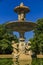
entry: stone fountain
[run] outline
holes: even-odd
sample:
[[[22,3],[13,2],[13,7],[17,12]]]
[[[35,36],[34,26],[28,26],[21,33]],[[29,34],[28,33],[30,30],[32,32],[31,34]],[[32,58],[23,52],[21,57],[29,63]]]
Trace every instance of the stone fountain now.
[[[19,45],[18,49],[19,47],[19,52],[16,52],[15,49],[17,49],[17,46],[14,45],[18,45],[14,43],[16,42],[12,42],[13,44],[12,45],[14,49],[13,48],[14,52],[14,55],[16,55],[16,57],[20,55],[22,55],[19,57],[23,60],[23,57],[25,56],[26,58],[24,58],[25,60],[27,58],[28,59],[29,56],[25,55],[25,49],[26,48],[25,41],[25,37],[24,36],[25,32],[28,32],[34,30],[36,28],[37,24],[32,22],[26,21],[25,17],[26,15],[26,13],[30,12],[30,10],[26,5],[25,7],[23,3],[21,3],[20,6],[15,7],[14,10],[18,15],[18,20],[16,21],[12,21],[11,23],[11,21],[6,24],[6,28],[8,29],[12,29],[10,30],[18,32],[20,36],[19,41]],[[24,55],[23,55],[23,54],[24,54]]]

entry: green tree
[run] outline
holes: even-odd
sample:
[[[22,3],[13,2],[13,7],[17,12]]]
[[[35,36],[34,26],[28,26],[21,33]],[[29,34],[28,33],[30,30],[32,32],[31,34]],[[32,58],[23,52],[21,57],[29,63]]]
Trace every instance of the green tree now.
[[[30,40],[32,44],[31,48],[33,49],[31,50],[37,54],[39,53],[43,53],[43,18],[38,20],[37,19],[37,24],[38,24],[36,28],[33,32],[34,32],[34,37],[31,39]]]
[[[18,40],[16,36],[16,35],[13,34],[13,31],[6,29],[5,25],[3,24],[2,26],[0,23],[0,54],[7,54],[5,53],[9,54],[12,53],[13,49],[11,44],[13,39],[15,42],[18,42]]]

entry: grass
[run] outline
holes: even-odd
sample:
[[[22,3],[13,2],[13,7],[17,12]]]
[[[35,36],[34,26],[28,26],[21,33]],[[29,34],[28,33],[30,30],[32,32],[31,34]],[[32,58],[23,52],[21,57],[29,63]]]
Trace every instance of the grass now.
[[[39,58],[41,59],[35,58],[33,58],[32,61],[32,65],[43,65],[43,59]]]
[[[12,59],[8,58],[10,59],[4,58],[0,58],[0,65],[12,65],[13,61],[12,63]]]

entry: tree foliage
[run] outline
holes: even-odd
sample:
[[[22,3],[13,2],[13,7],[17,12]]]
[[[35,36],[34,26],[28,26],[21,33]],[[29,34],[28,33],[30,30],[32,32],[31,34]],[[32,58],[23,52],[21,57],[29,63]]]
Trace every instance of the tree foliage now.
[[[0,25],[0,54],[11,54],[13,50],[11,43],[13,39],[15,42],[18,42],[18,40],[16,36],[17,35],[14,35],[12,31],[7,29],[6,28],[4,24],[2,25]]]
[[[37,54],[39,53],[43,53],[43,18],[38,20],[37,19],[37,24],[38,24],[35,30],[34,31],[34,37],[31,39],[30,40],[32,44],[31,48],[33,49],[31,50]]]

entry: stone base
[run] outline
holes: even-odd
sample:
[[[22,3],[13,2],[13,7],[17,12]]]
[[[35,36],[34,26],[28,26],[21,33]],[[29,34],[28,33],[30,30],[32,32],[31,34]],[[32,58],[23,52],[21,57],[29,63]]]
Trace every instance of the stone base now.
[[[28,60],[32,60],[32,59],[31,55],[21,54],[20,54],[18,58],[19,61]],[[17,57],[12,57],[15,59],[17,59]]]
[[[19,59],[20,60],[32,60],[31,56],[30,55],[20,54]]]
[[[16,60],[17,62],[17,64],[24,65],[29,64],[27,65],[31,65],[32,59],[30,55],[20,54],[19,58],[17,59],[13,59],[14,65],[16,64]]]

